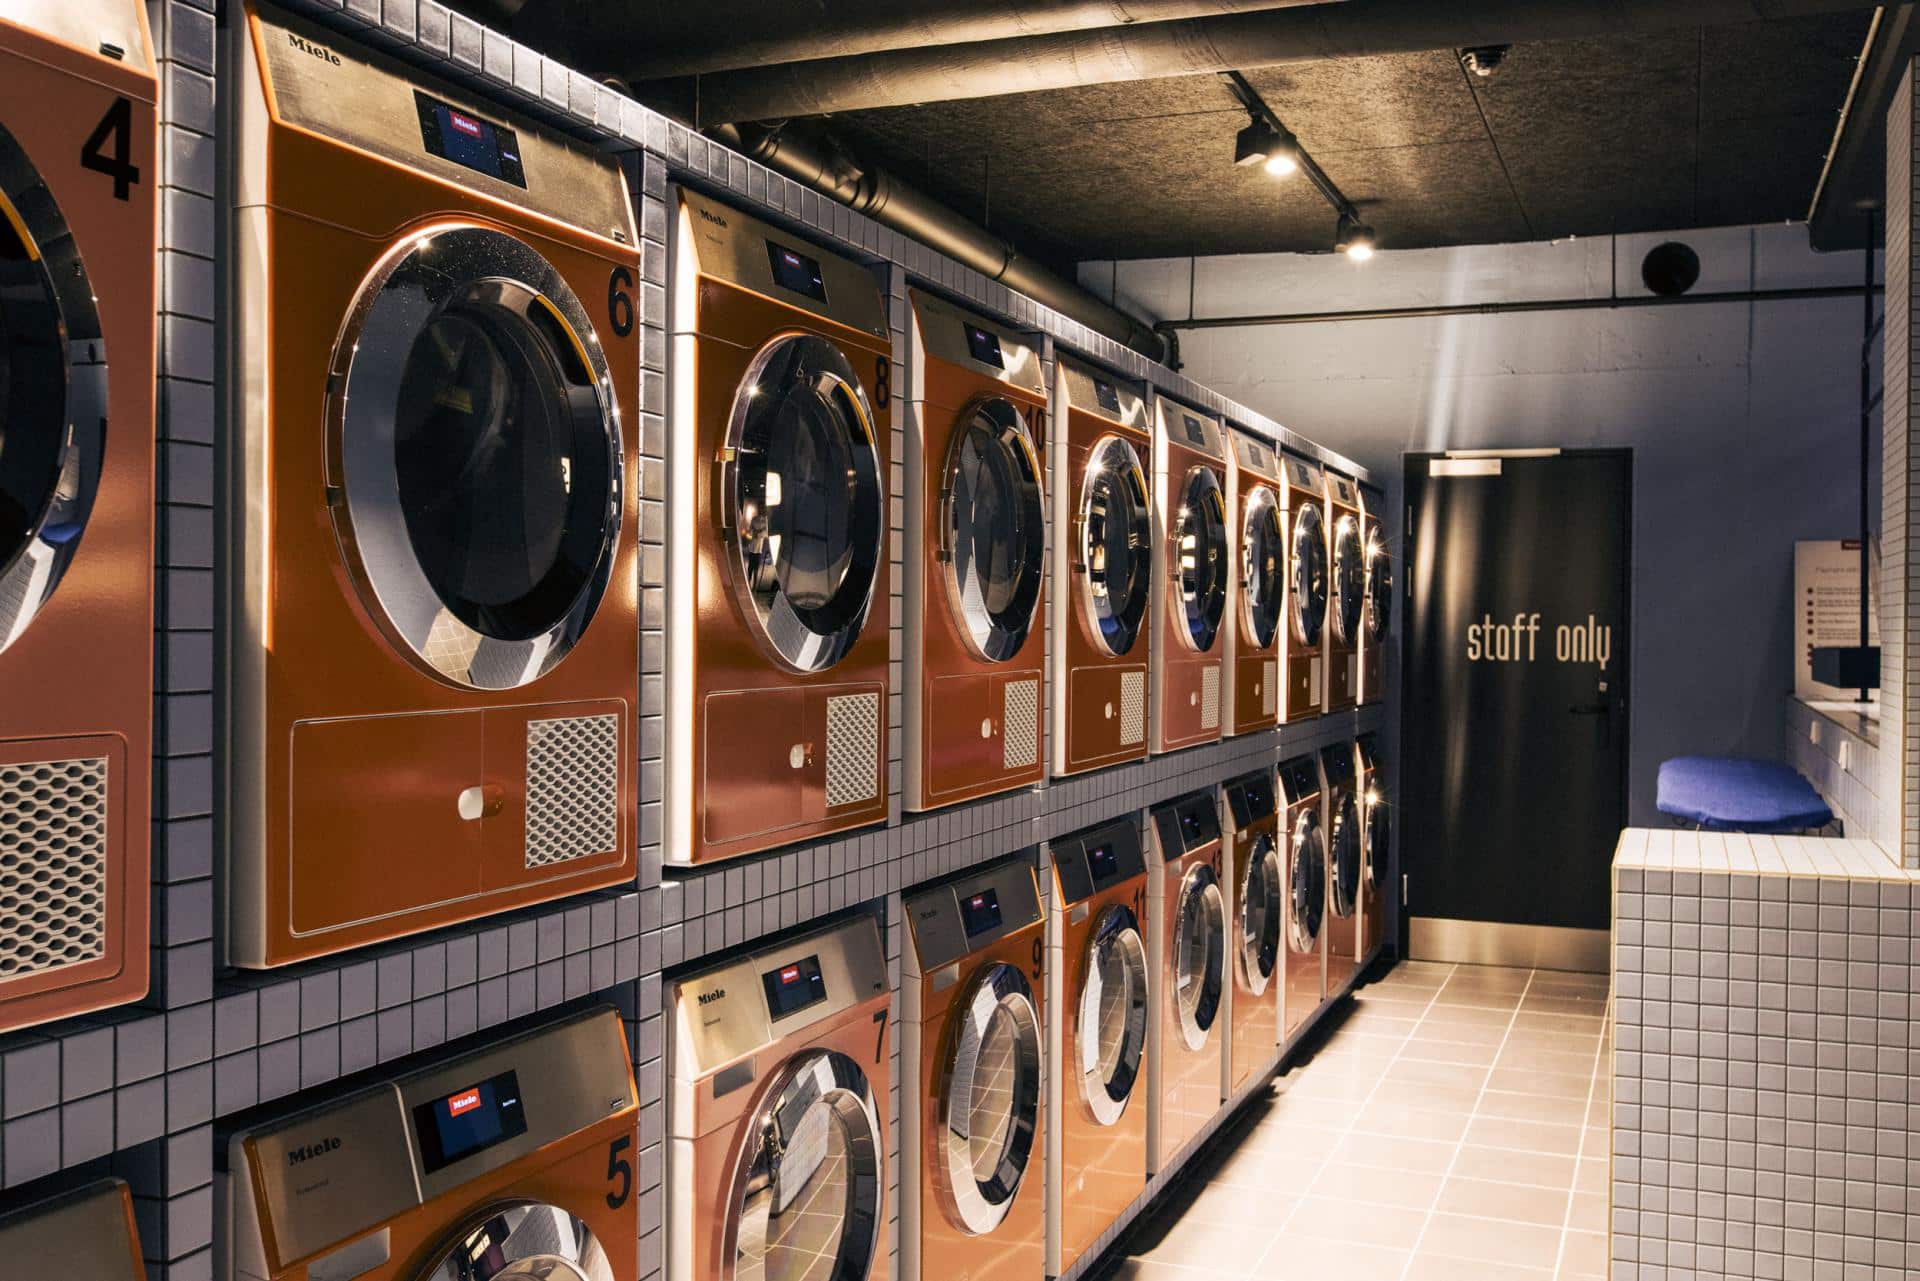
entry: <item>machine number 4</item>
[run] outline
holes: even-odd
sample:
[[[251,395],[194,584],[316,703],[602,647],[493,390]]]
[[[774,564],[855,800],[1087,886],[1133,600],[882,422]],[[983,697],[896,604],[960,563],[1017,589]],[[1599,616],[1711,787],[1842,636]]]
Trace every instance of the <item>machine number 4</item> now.
[[[115,199],[129,201],[131,188],[141,180],[140,169],[131,162],[132,146],[132,105],[129,98],[122,96],[117,98],[82,146],[80,160],[83,168],[104,174],[113,179]],[[111,141],[111,155],[106,149]]]
[[[632,1191],[633,1173],[631,1163],[621,1155],[631,1146],[631,1136],[621,1136],[611,1141],[609,1153],[608,1179],[617,1184],[616,1190],[609,1192],[604,1199],[609,1209],[618,1209],[627,1203]]]

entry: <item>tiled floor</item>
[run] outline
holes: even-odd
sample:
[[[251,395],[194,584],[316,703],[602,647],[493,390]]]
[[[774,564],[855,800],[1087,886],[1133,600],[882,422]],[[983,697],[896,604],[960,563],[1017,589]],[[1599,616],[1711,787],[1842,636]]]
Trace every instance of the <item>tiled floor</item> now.
[[[1583,1281],[1606,1274],[1608,1062],[1605,977],[1408,962],[1355,995],[1350,1013],[1308,1059],[1290,1069],[1202,1159],[1191,1181],[1122,1244],[1133,1254],[1108,1275],[1115,1281]]]

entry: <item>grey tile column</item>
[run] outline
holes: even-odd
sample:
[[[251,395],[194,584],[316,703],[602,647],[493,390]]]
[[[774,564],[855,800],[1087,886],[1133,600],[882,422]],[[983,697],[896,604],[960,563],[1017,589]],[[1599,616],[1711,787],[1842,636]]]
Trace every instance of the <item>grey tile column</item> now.
[[[1909,66],[1887,115],[1886,138],[1884,389],[1882,416],[1883,482],[1881,532],[1880,634],[1882,646],[1880,782],[1876,792],[1883,801],[1875,837],[1907,867],[1920,867],[1920,810],[1914,795],[1920,784],[1920,720],[1912,704],[1914,689],[1905,672],[1908,655],[1914,652],[1914,630],[1920,623],[1913,607],[1913,543],[1920,533],[1914,526],[1912,506],[1913,358],[1915,343],[1913,233],[1916,176],[1914,68]]]

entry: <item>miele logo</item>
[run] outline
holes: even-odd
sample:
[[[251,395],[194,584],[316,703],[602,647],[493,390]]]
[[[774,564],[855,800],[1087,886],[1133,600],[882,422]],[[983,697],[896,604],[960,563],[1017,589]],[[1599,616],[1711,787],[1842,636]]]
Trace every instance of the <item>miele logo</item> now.
[[[447,1101],[449,1116],[456,1117],[481,1105],[481,1098],[479,1090],[474,1088],[452,1096]]]
[[[322,46],[315,44],[292,32],[287,32],[288,43],[294,48],[337,67],[342,65],[342,60],[336,53]]]
[[[723,987],[707,992],[697,994],[698,1004],[704,1007],[725,998],[727,992]]]
[[[290,1149],[287,1153],[287,1162],[289,1166],[294,1166],[338,1150],[342,1145],[342,1140],[336,1136],[328,1136],[315,1142]]]
[[[703,208],[696,208],[695,212],[704,220],[722,228],[726,228],[730,225],[725,219]]]

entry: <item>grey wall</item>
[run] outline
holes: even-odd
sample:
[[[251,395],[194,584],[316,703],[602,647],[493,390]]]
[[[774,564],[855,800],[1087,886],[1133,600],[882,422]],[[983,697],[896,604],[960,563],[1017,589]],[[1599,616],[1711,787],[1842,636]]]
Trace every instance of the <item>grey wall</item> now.
[[[1180,334],[1184,373],[1357,459],[1397,492],[1406,451],[1536,446],[1632,448],[1635,464],[1631,822],[1652,824],[1658,762],[1682,753],[1781,754],[1783,694],[1792,686],[1791,556],[1795,539],[1845,537],[1858,529],[1858,359],[1863,328],[1859,299],[1849,298],[1192,330]],[[1333,255],[1269,255],[1083,264],[1083,281],[1164,319],[1586,297],[1647,293],[1638,275],[1644,253],[1664,237],[1648,236],[1382,253],[1364,266]],[[1812,255],[1797,225],[1682,233],[1703,260],[1697,292],[1857,284],[1864,266],[1859,255]]]

